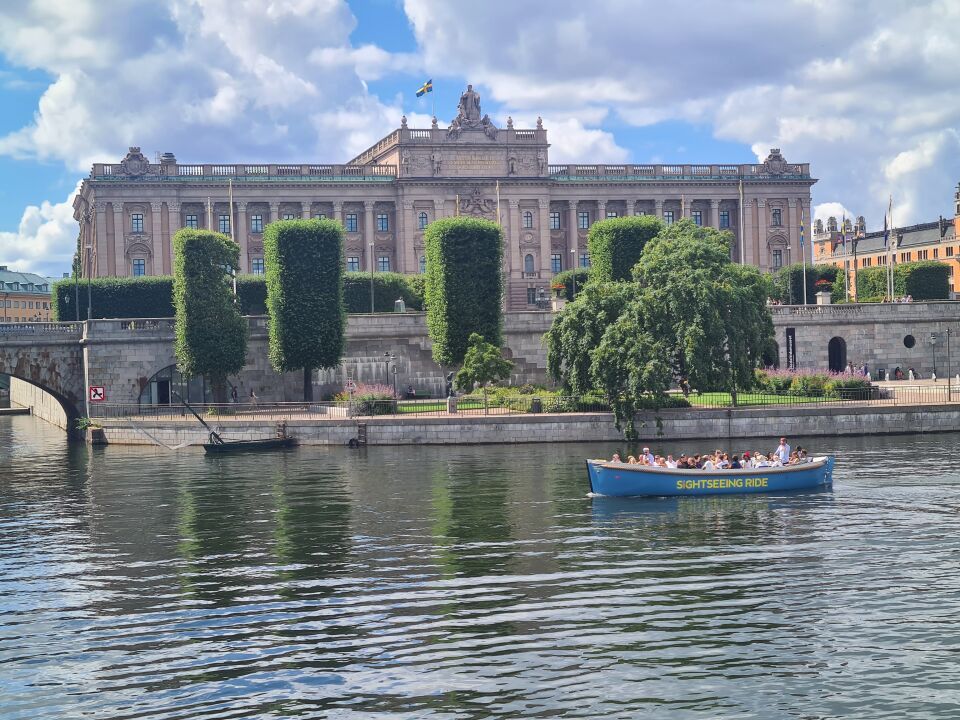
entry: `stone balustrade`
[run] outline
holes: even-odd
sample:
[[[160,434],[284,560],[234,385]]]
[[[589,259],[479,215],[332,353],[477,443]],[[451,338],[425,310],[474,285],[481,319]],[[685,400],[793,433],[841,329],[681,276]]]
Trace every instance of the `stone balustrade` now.
[[[92,169],[90,178],[98,180],[112,180],[128,182],[197,181],[221,181],[229,179],[239,183],[248,182],[280,181],[315,182],[354,181],[360,180],[391,182],[397,177],[397,167],[393,165],[305,164],[254,164],[248,165],[200,164],[150,164],[144,173],[134,176],[124,173],[121,164],[95,163]]]
[[[768,172],[764,165],[664,165],[654,164],[632,165],[587,165],[571,164],[563,165],[551,164],[548,168],[548,175],[557,181],[570,180],[580,181],[592,179],[608,181],[613,180],[628,180],[632,181],[653,180],[688,180],[761,179],[768,180],[775,175]],[[810,179],[809,164],[788,164],[775,176],[790,179]]]

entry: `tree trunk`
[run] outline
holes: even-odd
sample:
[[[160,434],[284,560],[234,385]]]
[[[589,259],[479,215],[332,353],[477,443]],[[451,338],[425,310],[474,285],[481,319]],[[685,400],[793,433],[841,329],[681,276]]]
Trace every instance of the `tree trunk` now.
[[[227,385],[225,377],[211,377],[210,380],[211,389],[214,403],[219,404],[227,404]]]
[[[737,407],[738,402],[737,393],[735,385],[731,390],[731,403],[733,407]]]
[[[313,402],[312,368],[305,367],[303,370],[303,396],[305,402]]]
[[[484,402],[484,414],[486,415],[488,414],[488,410],[487,393],[485,387],[484,388],[483,392]]]

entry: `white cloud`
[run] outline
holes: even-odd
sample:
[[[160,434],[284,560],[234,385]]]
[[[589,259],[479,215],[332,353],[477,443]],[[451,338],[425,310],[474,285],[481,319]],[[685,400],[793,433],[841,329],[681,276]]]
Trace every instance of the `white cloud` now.
[[[0,263],[8,266],[13,270],[56,277],[70,269],[78,235],[78,226],[73,217],[72,202],[76,189],[64,201],[54,204],[45,201],[40,206],[30,205],[24,211],[16,232],[0,232]]]

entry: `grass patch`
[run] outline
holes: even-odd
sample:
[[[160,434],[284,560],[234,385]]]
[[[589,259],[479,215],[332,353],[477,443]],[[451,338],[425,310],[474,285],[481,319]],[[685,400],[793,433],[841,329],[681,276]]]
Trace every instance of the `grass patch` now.
[[[751,393],[737,393],[738,406],[790,405],[814,403],[834,402],[840,399],[821,396],[785,395],[777,395],[766,393]],[[696,407],[728,407],[732,405],[731,394],[727,392],[709,392],[707,393],[691,393],[688,397],[689,402]]]

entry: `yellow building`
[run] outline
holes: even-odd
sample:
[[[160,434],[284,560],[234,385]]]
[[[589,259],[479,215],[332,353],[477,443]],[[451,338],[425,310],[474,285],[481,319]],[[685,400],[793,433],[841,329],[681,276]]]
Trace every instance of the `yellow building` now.
[[[9,270],[7,266],[0,265],[0,316],[0,322],[8,323],[31,322],[46,322],[50,320],[51,306],[51,294],[52,280],[32,273],[21,273]]]

